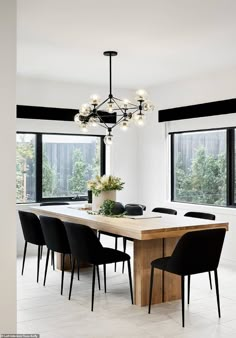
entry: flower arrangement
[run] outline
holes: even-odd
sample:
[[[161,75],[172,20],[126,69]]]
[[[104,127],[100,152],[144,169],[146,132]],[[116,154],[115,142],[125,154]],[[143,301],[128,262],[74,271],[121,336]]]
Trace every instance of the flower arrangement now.
[[[109,175],[110,176],[104,175],[102,177],[98,176],[96,176],[96,178],[92,180],[88,181],[87,186],[88,186],[88,190],[91,190],[95,196],[98,196],[101,192],[105,191],[118,190],[122,190],[125,183],[123,182],[122,182],[121,178],[115,176]]]

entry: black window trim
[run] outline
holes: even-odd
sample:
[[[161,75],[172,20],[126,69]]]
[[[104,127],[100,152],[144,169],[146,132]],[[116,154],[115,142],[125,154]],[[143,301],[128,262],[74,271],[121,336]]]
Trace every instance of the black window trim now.
[[[228,208],[236,208],[236,196],[234,196],[235,169],[235,139],[236,127],[231,127],[225,127],[213,128],[190,130],[186,130],[169,132],[170,138],[170,149],[171,147],[170,155],[170,164],[171,174],[170,172],[171,187],[170,191],[171,195],[171,202],[187,204],[201,205]],[[205,204],[195,203],[180,201],[176,201],[174,198],[174,189],[175,185],[174,174],[175,167],[174,162],[174,135],[183,133],[206,132],[216,131],[218,130],[222,130],[226,131],[226,206],[220,206]]]
[[[35,200],[34,202],[30,201],[31,202],[19,202],[15,204],[31,204],[44,202],[63,201],[67,202],[80,201],[87,201],[88,197],[84,195],[67,197],[63,197],[43,198],[42,193],[42,148],[43,144],[42,143],[42,139],[43,135],[58,135],[71,136],[94,137],[100,137],[100,149],[101,167],[100,176],[105,175],[106,161],[106,147],[104,141],[104,135],[86,134],[64,133],[39,132],[25,131],[21,131],[17,130],[16,134],[28,134],[35,135],[35,152],[36,170],[35,174],[36,178],[35,187],[36,191]]]

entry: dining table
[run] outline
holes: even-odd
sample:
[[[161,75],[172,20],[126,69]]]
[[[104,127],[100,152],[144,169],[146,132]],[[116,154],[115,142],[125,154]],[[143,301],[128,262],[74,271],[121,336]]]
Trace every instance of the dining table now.
[[[58,218],[63,221],[86,225],[95,230],[99,230],[130,238],[133,242],[133,272],[134,294],[134,303],[139,306],[144,306],[148,305],[151,264],[152,260],[171,255],[180,237],[190,231],[196,231],[209,229],[222,228],[229,229],[229,225],[227,221],[223,222],[187,217],[183,215],[174,215],[146,212],[142,216],[120,217],[109,217],[88,212],[80,205],[74,205],[37,206],[30,207],[30,210],[37,215],[44,215]],[[179,276],[155,269],[152,302],[154,304],[180,299],[181,297],[180,277]]]

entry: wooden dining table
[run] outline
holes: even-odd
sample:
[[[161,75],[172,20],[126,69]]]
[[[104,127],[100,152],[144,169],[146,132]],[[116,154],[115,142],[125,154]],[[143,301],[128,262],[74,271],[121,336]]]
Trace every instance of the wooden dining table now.
[[[143,306],[148,305],[150,276],[150,264],[152,260],[171,255],[176,244],[179,238],[187,232],[207,229],[224,228],[228,230],[228,222],[220,222],[188,217],[173,215],[153,213],[147,213],[142,216],[135,218],[116,218],[90,214],[84,210],[80,210],[82,206],[68,205],[61,206],[37,206],[29,208],[36,214],[56,217],[64,221],[86,225],[96,230],[100,230],[126,237],[133,239],[133,268],[134,290],[134,301],[136,305]],[[180,299],[181,297],[180,277],[176,275],[165,272],[155,269],[152,303],[155,304]]]

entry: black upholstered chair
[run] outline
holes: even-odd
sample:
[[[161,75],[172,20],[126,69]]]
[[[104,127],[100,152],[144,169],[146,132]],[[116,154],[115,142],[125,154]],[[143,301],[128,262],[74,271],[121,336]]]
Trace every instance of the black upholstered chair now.
[[[69,205],[69,203],[67,202],[55,202],[51,201],[53,202],[44,202],[40,203],[40,206],[48,206],[63,205]],[[51,251],[51,265],[53,266],[53,270],[55,270],[55,266],[54,251]],[[41,251],[41,255],[42,257],[42,253]]]
[[[215,220],[215,218],[216,218],[214,214],[201,212],[188,212],[183,216],[190,217],[205,219],[210,220]]]
[[[93,311],[94,303],[95,276],[97,267],[97,272],[99,271],[98,269],[99,265],[103,265],[104,273],[104,290],[106,293],[106,264],[117,262],[127,261],[128,263],[129,278],[131,298],[132,305],[133,303],[132,280],[131,275],[130,260],[130,256],[127,254],[117,250],[103,247],[93,230],[87,226],[65,222],[65,226],[70,246],[73,259],[71,275],[71,279],[69,295],[69,299],[71,298],[71,294],[73,281],[74,268],[75,258],[78,258],[80,260],[85,261],[93,265],[92,288],[92,292],[91,311]]]
[[[42,247],[46,244],[45,241],[41,227],[40,221],[38,217],[33,213],[24,211],[19,211],[19,216],[25,241],[25,242],[22,267],[22,274],[23,276],[27,248],[27,244],[30,243],[38,246],[37,268],[37,283],[39,280],[40,260]]]
[[[175,274],[180,275],[181,277],[182,312],[182,325],[184,328],[184,306],[185,302],[184,291],[184,284],[185,276],[188,276],[188,300],[189,302],[190,290],[190,275],[211,271],[214,271],[215,279],[218,313],[221,318],[218,280],[217,270],[224,240],[226,230],[222,228],[223,229],[217,229],[194,231],[187,233],[181,237],[174,250],[172,256],[168,257],[159,258],[151,262],[150,290],[149,301],[149,308],[148,312],[150,313],[151,309],[152,292],[154,271],[155,268]]]
[[[177,215],[177,211],[173,209],[160,207],[157,207],[153,209],[152,212],[155,212],[168,214]]]
[[[193,212],[192,211],[185,213],[185,215],[183,216],[190,217],[204,219],[209,220],[213,220],[214,222],[215,218],[215,215],[210,213],[198,212]],[[210,289],[212,289],[212,282],[211,273],[209,270],[208,275],[209,275],[209,279]]]
[[[48,263],[50,251],[57,252],[62,254],[62,263],[61,286],[61,296],[63,293],[64,273],[65,255],[70,255],[71,253],[69,244],[66,231],[63,222],[57,218],[44,216],[40,216],[40,220],[42,229],[47,247],[47,252],[45,270],[44,281],[43,285],[45,286],[47,273]]]

